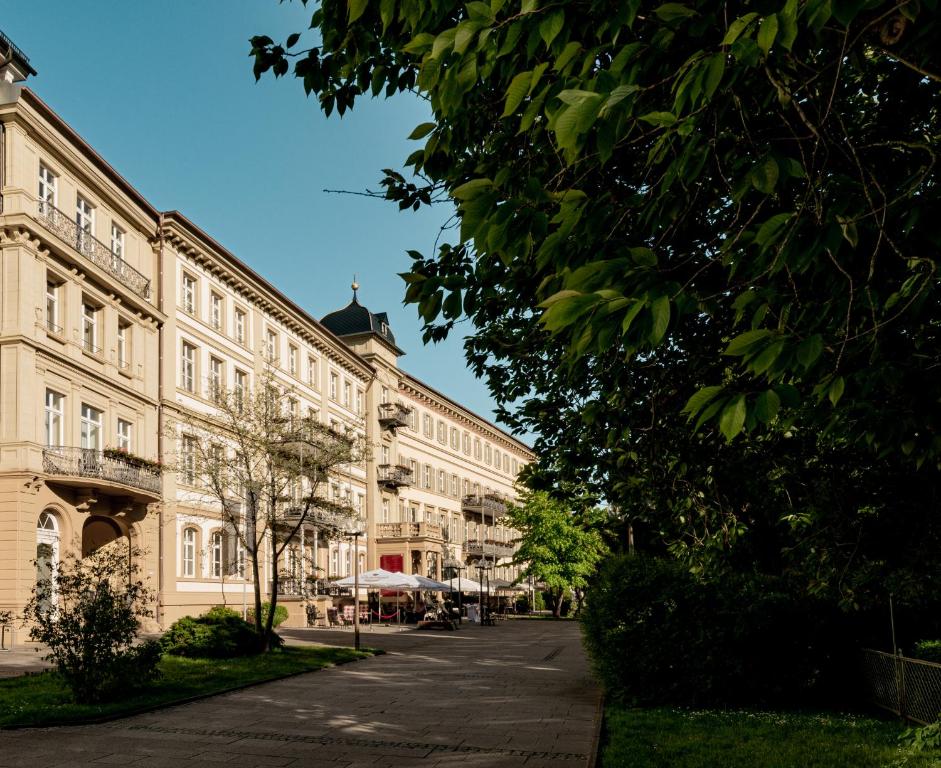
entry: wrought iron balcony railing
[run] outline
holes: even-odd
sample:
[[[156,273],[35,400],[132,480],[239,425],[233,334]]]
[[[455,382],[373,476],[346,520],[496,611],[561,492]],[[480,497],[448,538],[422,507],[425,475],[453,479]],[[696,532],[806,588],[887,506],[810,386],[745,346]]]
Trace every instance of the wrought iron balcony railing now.
[[[512,556],[515,550],[514,546],[506,543],[493,540],[488,540],[484,542],[474,541],[466,542],[463,546],[465,556],[481,556],[493,558],[508,557]]]
[[[161,493],[161,470],[153,465],[142,463],[132,457],[120,457],[111,452],[73,447],[48,447],[43,450],[43,470],[51,475],[68,476],[95,479],[122,484],[156,494]]]
[[[489,494],[479,495],[466,495],[462,500],[462,507],[464,511],[480,514],[487,514],[495,516],[501,516],[506,514],[507,508],[506,500],[501,497],[494,494]]]
[[[391,488],[395,488],[412,485],[413,481],[411,471],[407,466],[383,464],[377,466],[378,480],[378,484]]]
[[[132,267],[106,245],[84,230],[69,216],[47,201],[41,200],[38,203],[38,219],[51,231],[96,265],[116,278],[127,287],[145,300],[149,300],[151,293],[151,280]]]
[[[403,403],[395,402],[388,402],[379,404],[379,423],[383,428],[395,430],[395,428],[408,426],[409,418],[412,409]]]

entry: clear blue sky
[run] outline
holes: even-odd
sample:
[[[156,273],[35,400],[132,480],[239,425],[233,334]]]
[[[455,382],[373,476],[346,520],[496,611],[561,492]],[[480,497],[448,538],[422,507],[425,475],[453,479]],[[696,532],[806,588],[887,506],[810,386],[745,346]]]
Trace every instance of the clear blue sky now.
[[[307,28],[311,12],[297,1],[280,4],[275,0],[216,0],[145,2],[122,0],[0,0],[0,28],[26,53],[39,73],[28,84],[160,210],[178,209],[318,318],[350,301],[352,274],[357,273],[361,301],[374,311],[387,311],[399,345],[407,352],[401,367],[486,417],[492,418],[492,402],[485,386],[466,369],[461,344],[465,331],[442,345],[423,347],[416,310],[402,305],[403,284],[396,274],[409,268],[408,247],[429,253],[449,211],[399,212],[393,204],[361,197],[325,194],[322,189],[377,190],[382,168],[398,166],[416,146],[405,138],[416,124],[428,119],[423,103],[410,97],[360,101],[352,114],[326,119],[295,78],[253,80],[248,39],[258,33],[277,39]]]

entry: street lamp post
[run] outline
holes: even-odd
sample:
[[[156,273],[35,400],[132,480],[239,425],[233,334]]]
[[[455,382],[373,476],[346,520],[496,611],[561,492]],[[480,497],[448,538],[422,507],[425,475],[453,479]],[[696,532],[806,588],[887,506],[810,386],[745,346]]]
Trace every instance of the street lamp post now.
[[[354,647],[357,652],[360,648],[360,622],[359,599],[359,573],[358,540],[359,536],[363,535],[364,531],[359,528],[358,521],[349,520],[347,524],[347,533],[352,538],[353,548],[352,555],[354,566]]]
[[[462,624],[462,607],[461,584],[461,571],[465,569],[465,567],[462,562],[450,556],[447,560],[442,563],[443,567],[456,571],[458,583],[457,587],[458,603],[458,623]]]

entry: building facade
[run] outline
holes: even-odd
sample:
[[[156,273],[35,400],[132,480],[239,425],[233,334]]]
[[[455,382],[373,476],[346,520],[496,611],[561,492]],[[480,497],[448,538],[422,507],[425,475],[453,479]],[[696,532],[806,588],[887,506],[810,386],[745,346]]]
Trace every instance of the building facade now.
[[[290,624],[304,624],[310,603],[323,610],[334,601],[326,582],[377,566],[442,578],[452,574],[445,566],[486,560],[497,567],[490,575],[512,580],[518,572],[510,563],[515,533],[501,524],[518,472],[534,457],[526,445],[399,368],[400,351],[385,317],[353,302],[319,322],[180,213],[158,211],[21,81],[33,71],[24,55],[11,45],[0,57],[0,609],[22,610],[36,581],[55,562],[71,554],[80,558],[112,542],[126,542],[142,550],[140,569],[158,596],[157,627],[221,603],[237,606],[252,591],[226,537],[221,513],[197,489],[198,479],[171,459],[186,436],[171,434],[170,425],[183,414],[212,414],[217,389],[249,389],[267,369],[290,396],[290,407],[316,422],[359,432],[369,449],[366,456],[323,485],[324,499],[349,505],[365,533],[352,541],[328,537],[313,523],[301,527],[279,567],[282,601],[290,608]]]

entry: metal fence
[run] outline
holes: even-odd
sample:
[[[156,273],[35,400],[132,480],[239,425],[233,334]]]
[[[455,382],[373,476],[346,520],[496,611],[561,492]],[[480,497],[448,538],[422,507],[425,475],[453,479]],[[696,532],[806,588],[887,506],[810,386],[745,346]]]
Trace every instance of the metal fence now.
[[[862,655],[863,680],[868,697],[876,705],[917,723],[926,724],[936,721],[941,713],[941,664],[864,648]]]

